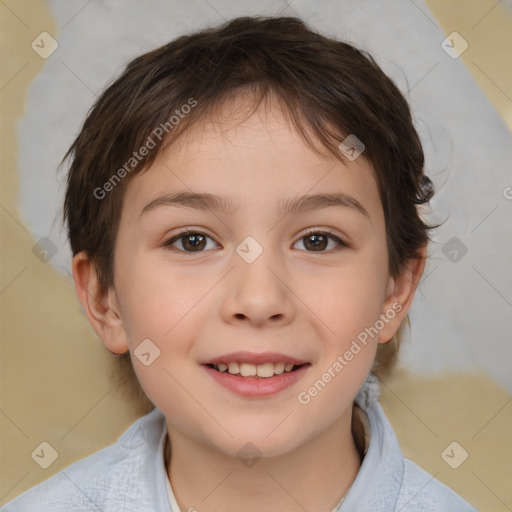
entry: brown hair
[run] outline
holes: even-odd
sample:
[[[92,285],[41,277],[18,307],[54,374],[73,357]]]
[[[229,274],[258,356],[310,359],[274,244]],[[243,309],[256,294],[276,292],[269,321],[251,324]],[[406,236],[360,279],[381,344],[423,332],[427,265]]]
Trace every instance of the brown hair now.
[[[298,18],[254,16],[233,19],[220,26],[184,35],[131,61],[120,76],[103,92],[89,112],[81,130],[63,159],[71,158],[64,205],[64,217],[73,254],[85,250],[97,269],[100,283],[105,290],[113,285],[113,257],[125,186],[131,177],[150,166],[160,151],[196,122],[220,112],[225,101],[239,93],[250,93],[254,99],[254,110],[265,98],[276,97],[286,116],[311,149],[320,154],[316,141],[338,160],[345,161],[338,144],[350,134],[355,134],[365,145],[363,156],[371,163],[377,182],[385,216],[390,275],[394,277],[401,273],[409,259],[420,257],[418,249],[429,241],[428,230],[439,226],[428,226],[420,218],[417,206],[428,203],[433,194],[432,182],[423,174],[424,156],[419,137],[414,128],[406,99],[369,54],[348,43],[319,35]],[[379,345],[374,371],[382,378],[395,363],[404,323],[392,341]],[[128,353],[118,356],[123,371],[138,386]]]

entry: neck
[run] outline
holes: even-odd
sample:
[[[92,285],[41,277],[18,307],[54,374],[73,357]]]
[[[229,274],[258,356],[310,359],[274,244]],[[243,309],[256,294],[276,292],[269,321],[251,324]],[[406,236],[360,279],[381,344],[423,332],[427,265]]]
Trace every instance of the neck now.
[[[243,510],[248,512],[264,510],[268,512],[297,511],[311,510],[329,512],[339,503],[350,487],[360,469],[361,457],[354,442],[351,428],[352,410],[348,410],[319,435],[288,453],[273,457],[264,457],[248,468],[239,460],[191,438],[187,434],[168,425],[169,436],[165,452],[167,473],[172,485],[175,496],[181,511],[198,510],[205,512],[220,510],[227,512]]]

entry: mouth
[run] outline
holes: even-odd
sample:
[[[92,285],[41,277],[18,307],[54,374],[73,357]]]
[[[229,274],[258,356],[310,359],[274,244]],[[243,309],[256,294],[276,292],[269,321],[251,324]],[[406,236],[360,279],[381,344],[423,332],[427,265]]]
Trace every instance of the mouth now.
[[[272,352],[256,353],[242,351],[228,354],[204,361],[200,364],[204,369],[217,384],[234,393],[245,398],[264,398],[276,395],[288,388],[292,387],[308,373],[308,368],[312,366],[312,363],[289,356]]]
[[[228,374],[235,376],[247,377],[259,379],[269,379],[284,373],[292,373],[298,370],[302,367],[310,365],[310,363],[301,363],[297,364],[289,362],[279,362],[275,363],[271,362],[261,363],[263,364],[242,363],[234,361],[230,361],[232,362],[215,364],[211,363],[207,363],[206,366],[218,372]]]
[[[234,393],[245,398],[256,399],[274,396],[297,383],[307,374],[311,363],[266,363],[254,364],[231,361],[227,363],[205,363],[201,365],[214,382]]]

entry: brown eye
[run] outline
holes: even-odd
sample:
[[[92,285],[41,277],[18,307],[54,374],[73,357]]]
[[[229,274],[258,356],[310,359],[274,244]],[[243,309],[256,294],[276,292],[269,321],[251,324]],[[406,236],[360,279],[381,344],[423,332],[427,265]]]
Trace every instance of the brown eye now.
[[[202,252],[207,244],[207,239],[211,238],[204,234],[199,232],[189,231],[181,232],[165,242],[164,245],[166,247],[174,246],[175,243],[178,243],[178,247],[172,247],[185,252]]]
[[[336,246],[331,250],[335,251],[339,250],[345,247],[349,247],[349,245],[336,236],[330,233],[318,231],[311,231],[304,236],[298,241],[303,241],[304,246],[308,252],[329,252],[325,250],[328,246],[331,240],[338,244],[337,248]]]

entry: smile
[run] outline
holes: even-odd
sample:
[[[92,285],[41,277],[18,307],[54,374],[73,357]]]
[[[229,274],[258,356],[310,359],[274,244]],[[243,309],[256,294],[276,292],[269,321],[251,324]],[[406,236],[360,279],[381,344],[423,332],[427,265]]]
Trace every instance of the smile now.
[[[242,363],[234,362],[228,362],[230,363],[209,364],[208,366],[222,373],[228,373],[231,375],[238,375],[245,377],[271,378],[276,375],[280,375],[284,373],[289,373],[298,369],[301,365],[296,365],[292,363],[279,362],[277,363],[268,362],[261,364]]]
[[[226,389],[239,396],[246,398],[265,398],[273,396],[297,383],[305,374],[312,365],[308,363],[297,365],[290,363],[267,363],[257,364],[230,362],[230,363],[204,364],[200,365],[222,389]]]

